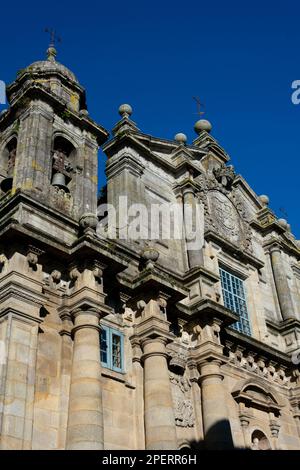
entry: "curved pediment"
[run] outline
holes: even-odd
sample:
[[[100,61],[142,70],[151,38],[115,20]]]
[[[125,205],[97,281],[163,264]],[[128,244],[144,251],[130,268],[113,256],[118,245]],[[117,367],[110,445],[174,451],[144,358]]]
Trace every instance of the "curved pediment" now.
[[[280,402],[276,392],[270,387],[262,381],[255,379],[249,379],[243,382],[239,382],[232,392],[233,398],[238,402],[242,402],[250,406],[266,410],[267,411],[279,411],[283,406]]]

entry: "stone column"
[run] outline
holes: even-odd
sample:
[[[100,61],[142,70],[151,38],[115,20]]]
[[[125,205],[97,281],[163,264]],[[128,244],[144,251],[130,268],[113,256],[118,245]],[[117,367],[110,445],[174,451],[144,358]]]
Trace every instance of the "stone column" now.
[[[161,336],[154,338],[147,338],[142,341],[144,368],[144,401],[145,431],[146,449],[152,450],[163,449],[168,449],[173,450],[178,448],[177,444],[175,420],[173,408],[173,402],[168,369],[166,346],[167,340]]]
[[[281,250],[279,245],[275,245],[270,248],[270,254],[273,272],[274,278],[275,283],[282,316],[283,320],[291,319],[292,318],[296,318],[292,301],[291,294],[287,279],[286,273],[283,265],[282,258]]]
[[[222,383],[223,377],[224,377],[220,370],[221,360],[214,359],[212,360],[206,360],[199,363],[201,377],[200,377],[202,401],[202,415],[204,432],[205,444],[208,449],[216,450],[233,448],[232,438],[225,397],[224,385]]]
[[[195,233],[196,228],[200,227],[200,221],[198,220],[199,214],[197,210],[197,205],[194,192],[192,188],[186,188],[183,190],[184,218],[184,222],[186,241],[187,252],[189,267],[190,269],[194,267],[199,266],[203,264],[203,259],[201,242],[199,240],[199,246],[189,247],[190,244],[197,245],[194,240],[190,238],[191,232]],[[201,240],[200,233],[197,233],[197,237]],[[201,228],[204,230],[204,227]]]
[[[68,414],[69,396],[72,365],[72,354],[73,342],[71,337],[72,323],[69,313],[63,311],[60,315],[62,322],[62,330],[59,332],[62,338],[61,353],[60,378],[60,392],[59,415],[58,449],[65,449],[66,445],[66,441],[68,420]]]
[[[97,450],[103,449],[103,421],[101,375],[99,323],[100,313],[97,309],[91,308],[86,310],[79,309],[74,312],[75,325],[73,330],[74,340],[74,344],[71,381],[69,407],[69,413],[67,435],[67,449],[72,450],[86,449]]]
[[[201,411],[202,407],[201,398],[201,391],[199,385],[199,372],[196,364],[190,361],[189,365],[190,375],[191,388],[192,392],[192,398],[194,407],[195,419],[195,428],[194,430],[197,441],[203,441],[204,436],[203,431],[202,413]]]
[[[135,425],[135,435],[136,449],[142,450],[145,449],[145,440],[144,417],[144,402],[143,389],[144,375],[143,367],[141,362],[142,352],[140,343],[136,338],[131,341],[132,347],[132,360],[133,374],[135,378],[136,390],[136,397],[134,403]]]

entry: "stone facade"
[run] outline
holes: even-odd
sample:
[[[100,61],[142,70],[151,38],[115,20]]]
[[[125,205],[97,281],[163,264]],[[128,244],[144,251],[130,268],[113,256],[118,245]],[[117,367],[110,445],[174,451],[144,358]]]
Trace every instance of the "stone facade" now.
[[[257,196],[242,177],[228,164],[229,156],[210,134],[211,126],[207,121],[199,121],[195,128],[198,136],[190,146],[182,133],[173,140],[160,139],[142,133],[131,119],[131,108],[127,104],[120,107],[121,120],[114,127],[110,141],[108,132],[91,119],[86,108],[85,92],[72,72],[55,60],[55,48],[49,47],[46,61],[39,61],[22,70],[7,90],[10,107],[0,118],[0,449],[156,449],[205,448],[300,449],[300,373],[299,369],[300,325],[300,242],[295,239],[287,222],[277,218],[269,208],[267,196]],[[154,240],[124,238],[122,196],[130,207],[138,202],[150,210],[154,204],[176,204],[182,214],[185,237],[176,239],[165,236],[166,219]],[[243,281],[251,335],[233,328],[239,318],[234,308],[227,308],[220,276],[220,266]],[[101,198],[117,210],[117,237],[109,237],[110,218],[97,209],[97,158],[100,145],[107,156],[107,188]],[[99,353],[104,347],[103,331],[114,331],[112,350],[122,355],[122,364],[111,368]],[[203,235],[202,244],[191,247],[188,236],[189,208],[200,207],[196,213]]]

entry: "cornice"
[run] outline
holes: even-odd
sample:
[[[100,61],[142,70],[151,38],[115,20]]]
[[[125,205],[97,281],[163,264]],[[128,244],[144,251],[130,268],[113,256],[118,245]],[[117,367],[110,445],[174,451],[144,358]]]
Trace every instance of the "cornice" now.
[[[255,267],[260,269],[264,266],[264,262],[254,256],[250,253],[238,247],[239,246],[232,243],[211,230],[206,230],[204,236],[205,240],[207,241],[211,240],[215,242],[223,248],[224,246],[224,251],[228,251],[230,253],[235,257],[240,260],[244,260]]]
[[[223,332],[224,342],[228,341],[228,340],[235,344],[239,345],[254,352],[259,355],[264,356],[270,360],[275,362],[279,362],[288,367],[293,367],[290,356],[288,354],[281,352],[269,345],[252,337],[245,335],[234,330],[230,328],[226,328]]]
[[[233,312],[222,305],[209,299],[202,299],[197,301],[190,305],[186,305],[178,303],[176,308],[180,311],[180,316],[187,320],[191,324],[197,324],[202,322],[205,324],[211,321],[215,318],[219,319],[225,325],[229,325],[239,320],[239,316]]]
[[[15,111],[18,108],[20,99],[29,98],[33,99],[38,96],[51,104],[59,113],[66,109],[66,104],[61,101],[58,96],[54,93],[46,89],[40,83],[32,82],[25,87],[15,101],[11,105],[9,113],[0,120],[0,126],[5,122],[3,121],[9,118],[8,114],[11,116]],[[90,118],[84,115],[82,115],[71,109],[67,108],[68,112],[68,119],[79,127],[87,130],[97,137],[99,145],[101,145],[108,139],[109,133],[105,128],[97,124]]]

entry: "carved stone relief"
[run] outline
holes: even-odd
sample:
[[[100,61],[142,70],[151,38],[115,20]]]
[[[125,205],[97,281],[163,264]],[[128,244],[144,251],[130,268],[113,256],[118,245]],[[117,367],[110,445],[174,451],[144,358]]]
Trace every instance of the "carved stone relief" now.
[[[172,389],[172,393],[174,406],[174,410],[176,426],[183,427],[193,427],[195,422],[193,406],[191,398],[191,384],[189,380],[184,377],[171,373],[170,374],[170,378]]]
[[[201,185],[201,191],[197,194],[204,206],[205,222],[205,228],[219,234],[224,238],[236,245],[242,250],[253,251],[251,242],[252,236],[247,210],[237,188],[231,186],[233,179],[233,169],[227,170],[222,167],[222,172],[210,172],[205,175],[203,174],[197,178],[197,182]]]
[[[68,215],[71,215],[71,213],[73,205],[73,199],[70,193],[65,192],[64,190],[59,188],[56,186],[50,186],[50,204],[57,208],[59,210]]]

